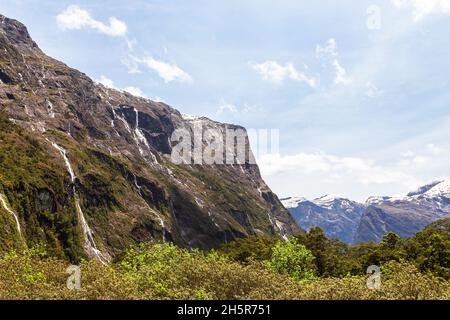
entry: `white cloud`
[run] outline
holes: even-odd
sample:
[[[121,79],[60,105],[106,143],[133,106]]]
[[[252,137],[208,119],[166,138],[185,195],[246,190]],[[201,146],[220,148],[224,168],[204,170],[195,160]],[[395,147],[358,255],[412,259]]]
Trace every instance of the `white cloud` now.
[[[316,56],[320,58],[332,59],[338,56],[337,47],[337,43],[335,39],[333,38],[329,38],[331,39],[327,40],[324,46],[322,46],[318,44],[316,46]]]
[[[251,113],[262,112],[265,110],[261,107],[256,105],[249,105],[248,103],[244,103],[242,111],[244,113]]]
[[[129,74],[137,74],[142,72],[139,67],[139,64],[134,58],[130,57],[126,57],[121,59],[121,63],[126,67]]]
[[[114,81],[110,79],[103,75],[96,82],[103,85],[108,88],[115,89],[115,90],[127,92],[135,96],[140,97],[147,98],[145,94],[143,93],[141,89],[133,86],[129,86],[122,89],[115,86]]]
[[[434,156],[438,156],[444,153],[445,151],[444,149],[431,143],[427,145],[427,147],[428,151]]]
[[[278,85],[282,84],[285,79],[304,82],[308,84],[309,86],[314,88],[317,84],[316,79],[310,78],[303,73],[297,71],[292,63],[286,63],[284,66],[275,61],[266,61],[259,64],[250,64],[255,71],[262,76],[264,80],[270,81]]]
[[[125,35],[127,31],[127,25],[123,22],[114,17],[109,17],[109,24],[106,24],[100,21],[93,19],[88,11],[81,8],[75,5],[72,5],[62,12],[56,17],[58,26],[64,30],[78,30],[84,28],[90,28],[96,30],[101,33],[111,36],[119,37]]]
[[[409,186],[418,180],[408,174],[397,169],[377,165],[374,160],[355,157],[342,157],[321,153],[300,153],[295,155],[283,156],[276,154],[267,154],[262,156],[258,159],[258,163],[263,173],[268,176],[289,172],[300,172],[306,174],[324,174],[330,179],[340,179],[344,177],[350,178],[357,183],[366,185],[371,184],[405,183]]]
[[[125,40],[127,46],[130,51],[133,51],[135,47],[138,43],[136,39],[131,39],[131,40],[127,38]]]
[[[238,108],[233,104],[227,102],[223,100],[220,106],[218,108],[217,113],[221,114],[225,112],[229,112],[233,114],[235,114],[238,112]]]
[[[368,81],[366,84],[366,91],[365,93],[367,97],[371,98],[375,98],[379,96],[380,96],[381,92],[379,88],[372,83],[373,82]]]
[[[418,156],[417,156],[412,159],[412,163],[418,165],[423,165],[428,164],[431,160],[432,159],[426,156],[420,155]]]
[[[229,102],[224,99],[222,99],[218,106],[216,110],[216,113],[220,115],[223,114],[228,114],[234,116],[242,116],[246,114],[252,114],[252,115],[256,113],[263,112],[263,108],[259,106],[255,105],[251,105],[247,103],[243,103],[242,105],[238,106],[237,104]]]
[[[298,153],[298,154],[283,156],[279,154],[265,154],[257,159],[263,178],[270,184],[275,191],[284,196],[290,196],[297,195],[312,198],[329,193],[347,196],[359,201],[365,201],[369,195],[390,195],[390,190],[403,190],[407,192],[416,188],[425,182],[409,172],[411,167],[396,165],[391,166],[378,164],[375,160],[356,157],[344,157],[323,153]]]
[[[351,82],[350,78],[347,76],[347,72],[345,68],[341,64],[338,59],[339,54],[338,53],[338,48],[337,41],[333,38],[329,38],[326,42],[324,46],[317,44],[316,47],[316,56],[321,59],[325,61],[333,67],[335,71],[335,75],[334,84],[341,84],[346,85]]]
[[[271,186],[272,190],[281,196],[304,196],[308,198],[313,198],[326,194],[335,194],[359,201],[364,201],[370,196],[391,196],[407,193],[442,176],[449,176],[448,164],[450,160],[449,143],[445,140],[430,140],[428,135],[422,139],[413,139],[383,150],[374,151],[373,155],[364,157],[356,156],[344,156],[323,152],[303,152],[286,155],[276,153],[260,155],[257,159],[264,180]]]
[[[415,153],[410,150],[407,151],[403,153],[402,152],[402,157],[409,158],[413,157],[415,154]]]
[[[136,68],[138,64],[142,64],[146,66],[150,69],[154,71],[167,83],[174,81],[189,83],[193,81],[192,77],[188,73],[184,71],[176,65],[165,62],[149,57],[139,58],[133,57],[131,58],[136,64],[134,70],[138,70]],[[130,66],[134,66],[131,63]]]
[[[348,77],[347,78],[347,73],[345,69],[345,68],[342,67],[337,59],[334,59],[333,63],[332,64],[335,69],[336,73],[334,82],[336,83],[334,84],[348,84],[350,81]]]
[[[443,155],[445,153],[445,149],[436,145],[432,143],[430,143],[419,149],[419,152],[413,152],[410,150],[402,153],[401,155],[403,158],[397,163],[401,166],[412,166],[410,165],[423,166],[430,165],[436,157]]]
[[[407,8],[412,10],[412,17],[415,22],[418,22],[422,20],[427,16],[434,14],[450,14],[450,0],[390,0],[397,8]]]
[[[105,86],[106,87],[113,89],[117,89],[114,84],[113,80],[110,79],[103,75],[102,75],[99,80],[95,81]]]

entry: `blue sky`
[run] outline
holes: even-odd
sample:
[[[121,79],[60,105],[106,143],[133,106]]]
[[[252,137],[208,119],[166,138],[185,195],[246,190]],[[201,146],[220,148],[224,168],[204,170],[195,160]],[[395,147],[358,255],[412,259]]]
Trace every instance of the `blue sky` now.
[[[216,120],[241,124],[248,128],[280,130],[279,154],[259,155],[258,160],[264,178],[271,188],[281,196],[297,195],[312,198],[327,194],[335,194],[363,201],[370,195],[393,195],[405,193],[425,183],[450,175],[450,75],[450,36],[450,0],[401,0],[367,1],[362,0],[296,1],[283,0],[275,1],[253,0],[227,1],[52,1],[3,0],[0,4],[0,13],[25,23],[34,39],[46,53],[106,84],[170,104],[184,113],[207,116]]]

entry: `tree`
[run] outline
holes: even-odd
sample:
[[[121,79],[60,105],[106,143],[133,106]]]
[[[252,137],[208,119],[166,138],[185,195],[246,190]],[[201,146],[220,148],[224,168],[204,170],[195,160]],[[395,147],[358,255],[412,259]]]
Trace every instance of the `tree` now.
[[[382,242],[382,244],[388,248],[389,249],[394,250],[396,247],[400,239],[400,236],[395,233],[391,232],[390,232],[384,236]]]
[[[309,250],[310,250],[315,258],[314,262],[317,269],[317,275],[321,277],[339,276],[344,275],[350,272],[352,268],[352,262],[348,257],[348,246],[344,243],[336,239],[331,240],[327,238],[323,230],[319,227],[314,227],[306,234],[298,235],[297,237],[300,243],[304,245]]]
[[[422,254],[423,254],[421,261],[420,266],[423,271],[428,270],[434,272],[438,275],[448,279],[450,276],[450,241],[446,241],[444,235],[440,234],[434,233],[429,238],[427,242],[427,246]]]
[[[286,274],[297,280],[308,279],[313,277],[315,272],[314,257],[312,253],[304,245],[300,244],[296,238],[292,237],[289,241],[279,241],[273,249],[272,256],[268,263],[273,270],[281,274]]]
[[[260,261],[269,260],[272,254],[272,249],[277,243],[278,239],[274,237],[261,237],[253,236],[251,237],[238,239],[223,246],[218,251],[223,254],[229,258],[235,261],[246,264],[250,263],[252,261]]]

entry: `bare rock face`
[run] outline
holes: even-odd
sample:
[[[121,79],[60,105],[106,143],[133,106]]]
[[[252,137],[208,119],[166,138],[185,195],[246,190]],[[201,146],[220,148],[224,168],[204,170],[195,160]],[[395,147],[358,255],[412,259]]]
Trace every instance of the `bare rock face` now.
[[[24,163],[34,163],[39,169],[34,180],[22,177],[28,168],[18,168],[22,162],[0,164],[1,170],[14,170],[18,175],[8,178],[0,171],[0,193],[6,194],[11,208],[16,212],[23,231],[25,244],[43,240],[55,249],[56,253],[75,260],[84,254],[106,260],[110,259],[118,252],[133,243],[152,240],[169,241],[188,247],[211,248],[239,237],[262,234],[286,237],[300,231],[294,220],[261,178],[257,165],[249,162],[230,164],[175,164],[170,160],[174,144],[170,138],[176,129],[193,130],[194,125],[222,132],[227,129],[245,129],[238,126],[218,123],[205,118],[186,119],[176,110],[166,104],[137,97],[96,84],[88,76],[45,55],[30,37],[25,27],[21,23],[0,15],[0,92],[1,112],[9,119],[13,132],[10,136],[13,150],[23,141],[37,149],[36,154],[45,155],[44,159],[33,159],[34,155],[24,154]],[[26,188],[12,188],[19,179],[26,179]],[[63,232],[66,224],[59,220],[69,221],[72,227]],[[26,198],[30,207],[22,205]],[[0,208],[0,214],[6,214],[5,209]]]

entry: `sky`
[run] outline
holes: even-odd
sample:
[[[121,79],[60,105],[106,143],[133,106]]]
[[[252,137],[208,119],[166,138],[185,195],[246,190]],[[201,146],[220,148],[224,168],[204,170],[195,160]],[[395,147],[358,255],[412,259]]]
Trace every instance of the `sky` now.
[[[369,196],[404,194],[432,181],[450,176],[450,36],[450,0],[325,0],[319,1],[269,0],[97,1],[1,0],[0,13],[25,23],[32,37],[44,52],[85,73],[93,79],[106,85],[154,100],[163,101],[184,113],[209,117],[215,120],[243,125],[250,130],[276,130],[279,136],[279,147],[266,153],[258,152],[258,139],[251,140],[263,178],[280,197],[295,196],[314,198],[329,194],[365,201]]]

